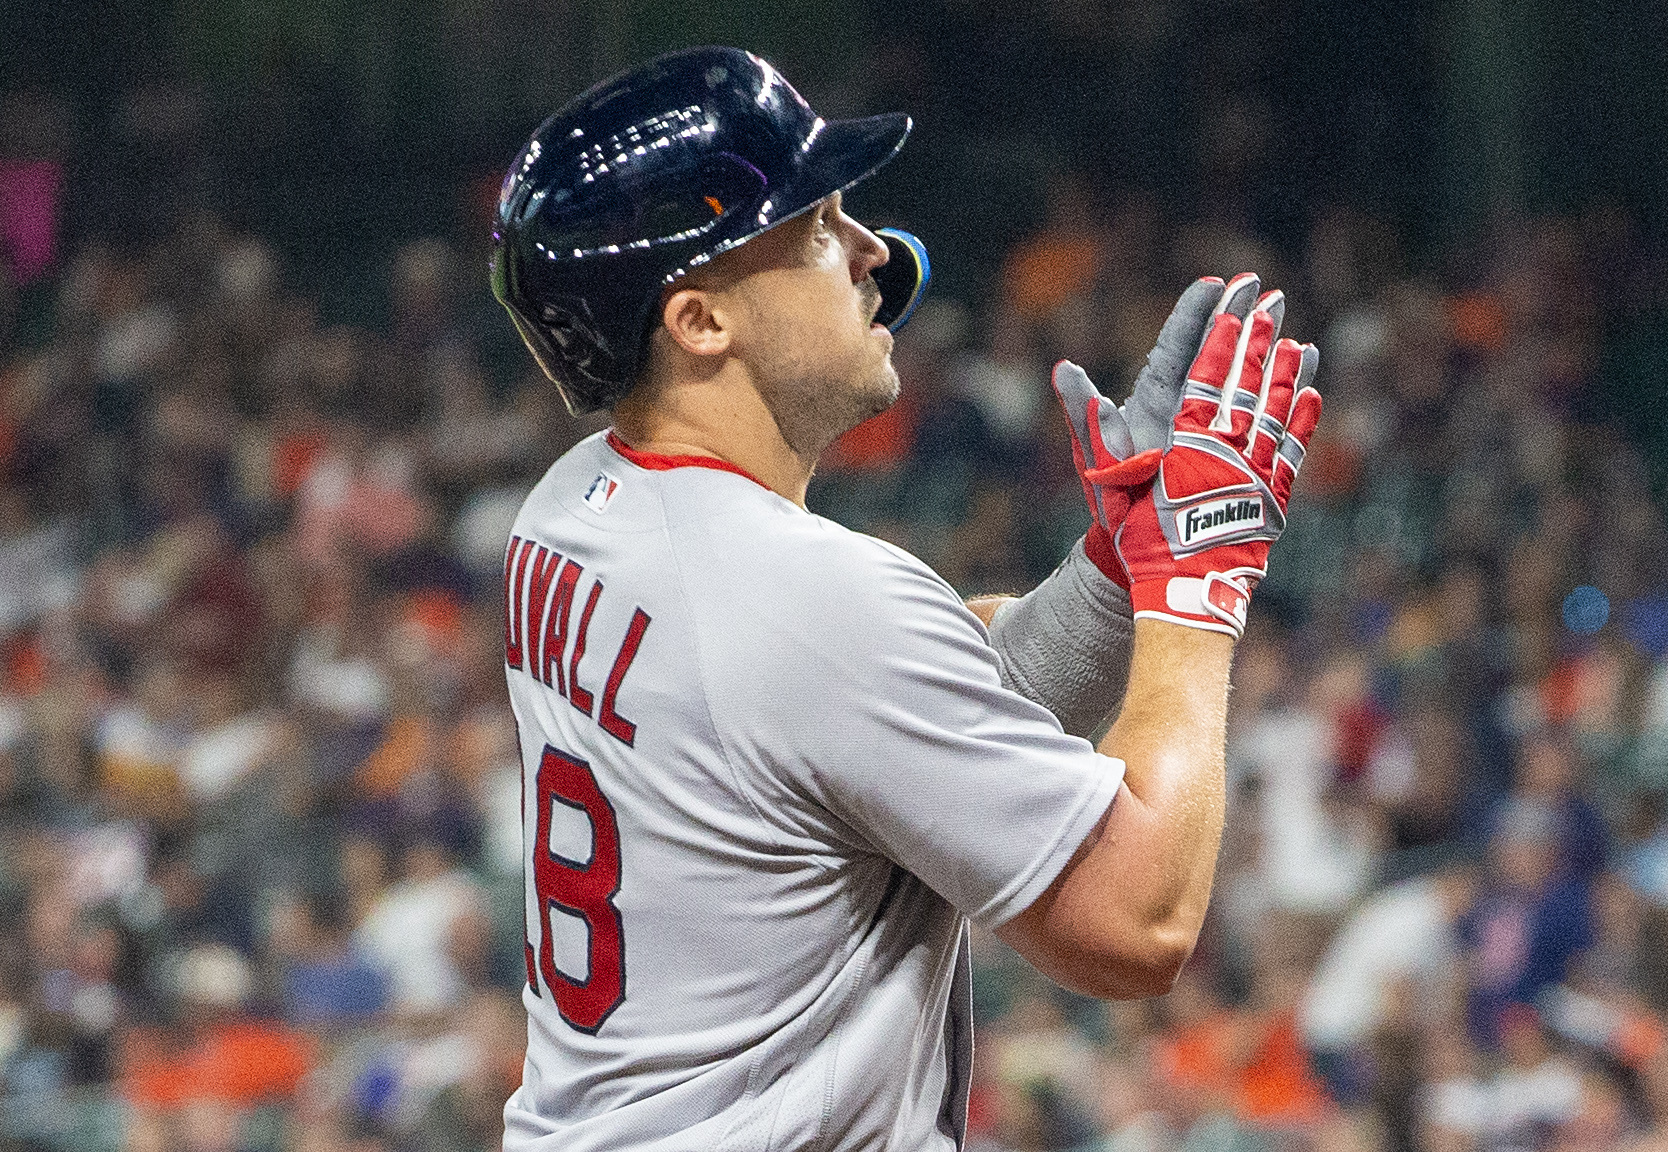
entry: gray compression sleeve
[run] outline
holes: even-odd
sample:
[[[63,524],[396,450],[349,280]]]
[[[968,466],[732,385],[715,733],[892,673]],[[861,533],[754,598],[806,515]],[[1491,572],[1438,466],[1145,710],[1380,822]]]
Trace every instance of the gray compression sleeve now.
[[[1100,572],[1086,554],[1081,538],[1055,572],[1026,596],[1000,604],[988,630],[999,661],[1004,685],[1053,712],[1067,733],[1088,737],[1121,704],[1128,680],[1133,634],[1132,611],[1128,594]]]

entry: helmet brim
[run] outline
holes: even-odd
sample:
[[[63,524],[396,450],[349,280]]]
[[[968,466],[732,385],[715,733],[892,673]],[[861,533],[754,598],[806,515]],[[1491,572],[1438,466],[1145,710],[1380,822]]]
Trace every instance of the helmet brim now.
[[[771,190],[757,212],[756,226],[724,243],[703,258],[677,270],[668,281],[686,273],[691,266],[740,245],[774,227],[798,216],[835,193],[845,191],[874,173],[900,151],[912,128],[912,118],[900,112],[858,119],[826,122],[806,146],[804,160],[790,184]]]
[[[802,210],[836,192],[847,189],[874,173],[900,151],[912,128],[912,119],[903,113],[890,113],[860,119],[828,122],[810,143],[799,180],[807,200],[798,210]]]

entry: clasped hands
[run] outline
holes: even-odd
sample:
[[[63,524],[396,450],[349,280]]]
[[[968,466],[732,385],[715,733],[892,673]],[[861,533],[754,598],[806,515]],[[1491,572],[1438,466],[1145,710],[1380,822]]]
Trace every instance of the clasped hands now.
[[[1252,591],[1266,573],[1268,549],[1283,529],[1292,487],[1322,409],[1321,398],[1312,385],[1320,354],[1314,346],[1278,337],[1285,301],[1278,289],[1262,293],[1255,274],[1242,274],[1229,281],[1206,277],[1188,287],[1165,323],[1127,402],[1121,408],[1100,394],[1081,367],[1065,360],[1054,366],[1053,383],[1068,419],[1075,462],[1093,518],[1084,549],[1099,570],[1128,591],[1135,616],[1241,636]]]

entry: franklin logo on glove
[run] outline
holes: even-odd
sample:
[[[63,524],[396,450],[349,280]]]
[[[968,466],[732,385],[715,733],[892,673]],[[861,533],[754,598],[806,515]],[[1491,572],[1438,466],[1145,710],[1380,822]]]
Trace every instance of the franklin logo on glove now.
[[[1175,516],[1181,542],[1184,546],[1206,543],[1245,529],[1260,528],[1264,525],[1263,503],[1260,497],[1217,500],[1192,507]]]

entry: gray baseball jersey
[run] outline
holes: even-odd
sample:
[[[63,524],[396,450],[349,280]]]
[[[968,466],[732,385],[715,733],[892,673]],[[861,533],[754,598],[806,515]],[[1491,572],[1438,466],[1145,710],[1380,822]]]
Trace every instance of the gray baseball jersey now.
[[[523,1083],[506,1105],[506,1151],[955,1149],[961,1145],[971,1053],[967,918],[997,927],[1043,893],[1113,800],[1123,767],[1062,730],[1049,712],[1003,687],[982,626],[941,579],[906,552],[808,513],[720,461],[645,455],[601,434],[567,452],[532,491],[514,526],[505,571],[507,677],[523,754],[529,1040]]]

